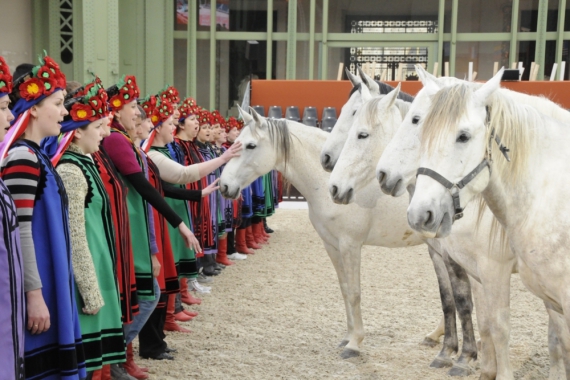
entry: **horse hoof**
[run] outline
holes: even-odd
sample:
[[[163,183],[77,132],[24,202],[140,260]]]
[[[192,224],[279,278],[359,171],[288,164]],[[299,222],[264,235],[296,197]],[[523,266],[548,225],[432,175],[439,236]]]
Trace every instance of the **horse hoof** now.
[[[343,340],[343,342],[342,340],[338,346],[338,348],[340,348],[345,347],[348,343],[350,341],[346,340]]]
[[[453,365],[453,363],[451,359],[449,358],[444,358],[436,357],[432,362],[430,365],[430,367],[437,368],[441,368],[452,367]]]
[[[439,342],[428,337],[424,337],[426,338],[420,343],[420,345],[430,347],[432,348],[438,345],[439,343]]]
[[[474,372],[470,367],[465,365],[461,365],[456,363],[457,364],[454,364],[450,371],[448,373],[449,376],[453,376],[464,377],[468,376],[474,373]]]
[[[342,359],[348,359],[352,358],[357,357],[360,355],[360,352],[352,349],[347,348],[346,347],[340,355]]]

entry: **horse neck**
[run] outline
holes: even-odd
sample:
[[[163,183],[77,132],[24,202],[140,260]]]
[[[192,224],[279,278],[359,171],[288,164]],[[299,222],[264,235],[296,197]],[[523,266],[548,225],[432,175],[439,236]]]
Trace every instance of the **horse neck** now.
[[[327,189],[328,178],[329,174],[322,169],[319,156],[323,145],[328,135],[329,134],[317,128],[309,127],[299,123],[288,121],[287,123],[291,136],[291,142],[289,159],[286,166],[284,157],[278,157],[276,162],[275,169],[281,172],[286,179],[309,201],[314,198],[317,190]]]
[[[537,219],[544,217],[546,223],[564,223],[555,219],[560,213],[561,208],[567,203],[564,199],[565,191],[570,185],[570,180],[562,174],[570,158],[570,152],[566,149],[570,142],[570,137],[567,132],[569,126],[545,115],[537,112],[537,116],[541,122],[536,125],[529,125],[528,128],[532,128],[532,145],[525,154],[527,158],[521,176],[515,181],[506,181],[505,174],[515,162],[508,163],[500,153],[494,152],[494,166],[489,184],[483,192],[484,199],[496,217],[507,230],[515,231],[531,226],[529,217],[533,219],[533,226]],[[514,145],[509,147],[512,153],[518,147]],[[495,165],[501,165],[505,166],[503,171]]]

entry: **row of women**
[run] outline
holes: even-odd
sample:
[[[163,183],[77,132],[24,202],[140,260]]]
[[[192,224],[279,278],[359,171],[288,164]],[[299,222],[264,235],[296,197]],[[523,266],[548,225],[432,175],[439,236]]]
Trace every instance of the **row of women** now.
[[[191,97],[180,102],[176,89],[168,86],[160,94],[141,99],[135,77],[127,76],[106,90],[97,76],[85,86],[70,86],[55,60],[45,55],[32,70],[13,79],[5,60],[0,56],[0,216],[3,238],[0,242],[0,291],[4,307],[0,311],[0,379],[147,379],[148,369],[139,367],[133,360],[132,341],[138,336],[140,357],[172,360],[174,349],[167,346],[164,331],[188,332],[175,321],[188,321],[198,314],[181,306],[201,303],[189,290],[209,292],[200,282],[209,281],[226,266],[234,264],[229,259],[243,259],[268,241],[263,219],[273,213],[278,196],[276,175],[268,174],[244,190],[240,202],[224,200],[217,189],[217,182],[224,165],[240,153],[241,143],[233,143],[243,125],[232,117],[227,121],[217,113],[201,109]]]

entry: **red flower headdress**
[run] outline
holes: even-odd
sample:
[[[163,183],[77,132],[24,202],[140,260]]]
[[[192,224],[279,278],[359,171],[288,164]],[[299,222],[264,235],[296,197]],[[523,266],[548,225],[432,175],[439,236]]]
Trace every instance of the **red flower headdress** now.
[[[159,126],[170,117],[173,115],[174,109],[173,105],[167,101],[163,101],[159,99],[156,104],[156,106],[151,116],[150,117],[153,124],[155,128]]]
[[[230,117],[227,122],[226,125],[226,132],[229,133],[233,128],[240,129],[239,126],[238,120],[234,117]]]
[[[93,82],[89,83],[82,89],[76,92],[73,97],[77,101],[69,103],[69,117],[75,122],[92,122],[107,116],[109,112],[107,101],[108,101],[108,96],[99,78],[97,76]],[[68,107],[66,103],[66,108]]]
[[[201,126],[205,124],[212,124],[212,115],[209,111],[205,109],[201,109],[198,114],[198,119],[200,127]]]
[[[123,77],[120,82],[106,91],[112,96],[109,101],[111,110],[115,112],[120,110],[126,104],[131,102],[139,97],[140,93],[139,89],[137,85],[135,76],[129,75]]]
[[[139,101],[140,106],[142,107],[145,112],[147,116],[147,118],[151,118],[154,111],[157,105],[157,96],[153,95],[150,95],[141,101]]]
[[[237,122],[237,127],[240,132],[244,127],[245,125],[243,120],[242,119],[238,119]]]
[[[180,101],[179,93],[177,89],[173,86],[169,86],[167,85],[165,89],[161,90],[158,95],[158,96],[161,100],[162,101],[166,101],[174,105],[178,104]]]
[[[21,83],[18,86],[20,97],[29,102],[36,100],[43,96],[46,97],[52,94],[58,89],[62,89],[66,87],[66,80],[65,76],[61,71],[58,64],[53,59],[46,55],[44,57],[40,57],[40,65],[33,68],[31,73],[20,79]]]
[[[196,103],[196,101],[192,98],[190,97],[185,99],[179,107],[178,110],[180,112],[179,123],[183,123],[186,118],[192,115],[198,115],[198,114],[201,109]]]
[[[13,84],[12,81],[12,76],[9,68],[4,58],[0,56],[0,97],[11,93]]]

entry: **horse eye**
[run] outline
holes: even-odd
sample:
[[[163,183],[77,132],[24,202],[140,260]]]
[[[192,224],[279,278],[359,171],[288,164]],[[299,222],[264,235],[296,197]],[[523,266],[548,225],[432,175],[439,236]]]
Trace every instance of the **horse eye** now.
[[[414,124],[418,124],[419,120],[420,120],[419,116],[414,116],[412,120],[413,125]]]
[[[246,149],[250,149],[251,150],[256,148],[256,145],[252,143],[248,143],[246,146]]]
[[[463,133],[457,138],[456,142],[463,143],[465,143],[470,140],[470,136],[467,134]]]
[[[365,139],[369,137],[369,134],[364,132],[361,132],[360,134],[359,132],[358,139]]]

